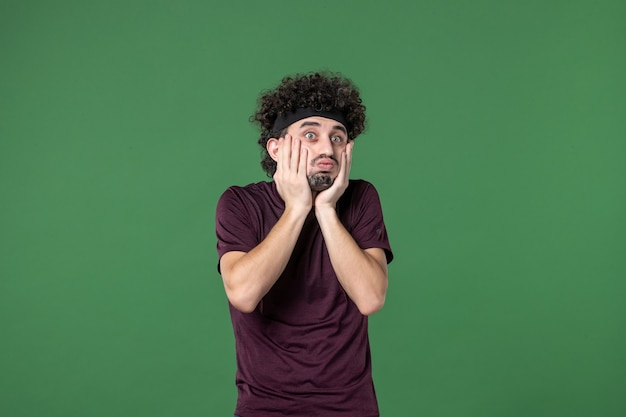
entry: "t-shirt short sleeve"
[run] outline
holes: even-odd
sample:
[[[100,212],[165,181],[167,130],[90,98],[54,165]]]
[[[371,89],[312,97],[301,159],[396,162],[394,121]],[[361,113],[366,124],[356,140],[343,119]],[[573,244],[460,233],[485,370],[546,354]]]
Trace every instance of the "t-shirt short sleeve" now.
[[[393,258],[393,253],[390,246],[386,227],[384,221],[380,199],[378,193],[373,185],[364,181],[359,181],[359,186],[354,188],[352,192],[349,213],[350,213],[348,221],[351,234],[361,249],[380,248],[384,250],[387,258],[387,263],[391,262]]]
[[[217,250],[220,259],[226,252],[237,251],[248,252],[258,244],[254,226],[251,220],[248,208],[249,205],[243,195],[237,191],[236,187],[229,187],[222,195],[218,201],[216,209],[216,220]]]

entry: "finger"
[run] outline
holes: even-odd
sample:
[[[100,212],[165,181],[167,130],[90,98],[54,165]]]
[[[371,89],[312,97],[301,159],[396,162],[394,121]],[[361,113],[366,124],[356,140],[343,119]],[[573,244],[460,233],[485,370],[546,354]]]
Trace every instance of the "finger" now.
[[[278,143],[278,153],[277,170],[281,171],[282,173],[285,169],[285,155],[286,149],[285,142],[285,138],[279,138]]]
[[[290,162],[292,151],[292,139],[291,135],[285,135],[285,137],[283,143],[283,153],[282,157],[283,163],[283,171],[286,172],[290,170]]]
[[[295,146],[294,142],[295,142],[294,138],[290,135],[286,135],[286,140],[288,151],[286,157],[286,166],[289,171],[292,171],[293,162],[292,160],[294,156],[294,150]]]
[[[352,157],[354,145],[354,142],[349,142],[347,146],[347,153],[346,151],[348,158],[348,162],[351,166],[352,161]]]
[[[299,140],[297,139],[293,139],[291,152],[290,163],[290,168],[291,172],[297,173],[298,171],[299,164],[300,158],[301,144]]]
[[[350,171],[351,170],[352,158],[354,143],[355,142],[351,142],[347,144],[346,153],[346,164],[344,170],[345,168],[345,175],[346,181],[349,177]]]
[[[349,175],[351,167],[351,152],[352,148],[349,143],[344,151],[341,156],[341,164],[340,169],[338,175],[338,182],[342,184],[347,184],[349,180]]]
[[[341,178],[341,182],[344,183],[347,181],[347,178],[349,174],[348,159],[347,153],[345,150],[342,154],[341,161],[341,167],[339,175]]]
[[[300,159],[298,169],[298,174],[305,175],[306,177],[307,169],[308,151],[306,147],[301,147],[300,155]]]

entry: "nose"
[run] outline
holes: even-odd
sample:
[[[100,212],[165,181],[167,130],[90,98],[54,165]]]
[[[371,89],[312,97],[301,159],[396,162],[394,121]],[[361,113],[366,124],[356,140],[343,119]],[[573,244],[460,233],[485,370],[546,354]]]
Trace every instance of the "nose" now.
[[[333,146],[331,140],[329,136],[323,136],[318,139],[318,148],[317,150],[319,154],[322,154],[332,156],[333,154]]]

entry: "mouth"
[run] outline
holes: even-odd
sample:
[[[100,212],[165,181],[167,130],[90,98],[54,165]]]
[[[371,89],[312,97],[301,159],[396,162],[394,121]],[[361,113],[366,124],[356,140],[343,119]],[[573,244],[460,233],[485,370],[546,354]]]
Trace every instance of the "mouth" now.
[[[315,166],[321,170],[324,171],[331,171],[335,166],[335,164],[333,160],[326,158],[316,161]]]

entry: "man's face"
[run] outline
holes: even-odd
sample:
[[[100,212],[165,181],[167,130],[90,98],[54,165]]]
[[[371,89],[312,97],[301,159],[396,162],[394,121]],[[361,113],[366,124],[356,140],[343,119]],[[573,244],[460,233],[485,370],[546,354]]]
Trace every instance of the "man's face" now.
[[[332,119],[317,116],[313,116],[298,121],[289,126],[287,132],[294,138],[299,139],[308,152],[307,169],[307,175],[312,191],[323,191],[332,185],[339,171],[341,156],[345,149],[348,142],[347,130],[342,124]]]

